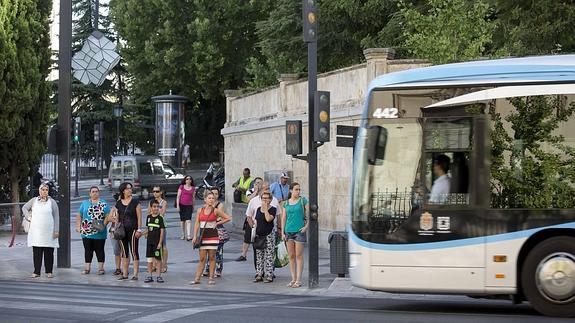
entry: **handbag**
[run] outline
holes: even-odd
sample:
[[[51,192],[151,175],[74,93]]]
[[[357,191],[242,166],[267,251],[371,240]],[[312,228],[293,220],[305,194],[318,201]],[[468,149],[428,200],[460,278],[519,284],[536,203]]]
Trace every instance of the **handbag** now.
[[[129,206],[129,205],[125,207],[123,214],[123,216],[119,218],[117,223],[116,223],[114,227],[113,236],[115,240],[121,240],[125,238],[126,234],[125,229],[123,223],[123,218]]]
[[[230,240],[230,236],[227,230],[222,226],[217,228],[218,232],[218,235],[220,243],[225,243],[229,241]]]
[[[233,198],[235,203],[241,203],[242,201],[242,192],[240,190],[236,189],[235,189],[233,193]]]
[[[266,244],[267,236],[261,236],[257,235],[255,238],[253,245],[256,250],[261,250],[266,248]]]
[[[36,198],[33,198],[32,200],[32,204],[30,208],[30,218],[23,216],[21,224],[23,229],[25,233],[28,233],[30,229],[31,221],[31,216],[32,216],[31,212],[35,202]]]
[[[98,231],[98,232],[102,232],[105,231],[106,227],[103,220],[94,220],[92,223],[92,228]]]

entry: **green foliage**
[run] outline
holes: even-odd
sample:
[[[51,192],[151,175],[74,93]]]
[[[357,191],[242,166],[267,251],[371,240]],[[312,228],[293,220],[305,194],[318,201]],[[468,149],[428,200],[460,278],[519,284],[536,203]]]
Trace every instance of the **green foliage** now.
[[[332,0],[334,1],[319,1],[318,72],[324,72],[360,63],[364,60],[363,50],[370,47],[387,47],[400,45],[401,34],[394,22],[398,21],[395,13],[399,10],[393,1],[377,0]],[[253,88],[259,88],[277,83],[277,77],[283,73],[305,73],[307,69],[307,45],[303,42],[302,29],[302,2],[298,0],[273,0],[271,4],[269,11],[262,13],[262,18],[256,23],[257,45],[260,50],[255,56],[251,57],[246,68],[249,74],[248,87]]]
[[[3,152],[0,156],[0,181],[4,186],[10,181],[12,192],[12,200],[17,202],[19,198],[19,193],[26,181],[25,179],[31,171],[36,169],[44,150],[46,127],[48,113],[50,88],[46,80],[50,67],[49,32],[49,18],[51,10],[52,0],[0,0],[0,116],[0,130],[0,144],[3,148]]]
[[[512,113],[504,118],[496,111],[494,106],[489,107],[489,115],[493,124],[493,129],[491,133],[492,147],[491,182],[492,192],[492,207],[499,208],[571,208],[575,206],[574,196],[575,192],[575,151],[573,146],[566,145],[564,136],[557,134],[557,130],[575,113],[575,102],[567,105],[564,97],[557,96],[551,97],[538,96],[534,97],[508,99],[515,108]],[[510,131],[505,131],[504,122],[509,123]]]
[[[494,53],[501,55],[512,55],[517,56],[536,55],[556,53],[570,53],[575,51],[575,14],[575,3],[571,1],[540,0],[536,1],[524,1],[490,0],[496,10],[494,15],[497,19],[497,28],[494,34]]]
[[[485,51],[487,45],[491,42],[493,30],[495,26],[488,18],[490,11],[489,6],[481,1],[451,0],[428,0],[425,14],[414,6],[400,1],[401,13],[405,23],[405,45],[415,57],[428,59],[435,64],[443,64],[451,62],[464,61],[474,59],[482,55]]]

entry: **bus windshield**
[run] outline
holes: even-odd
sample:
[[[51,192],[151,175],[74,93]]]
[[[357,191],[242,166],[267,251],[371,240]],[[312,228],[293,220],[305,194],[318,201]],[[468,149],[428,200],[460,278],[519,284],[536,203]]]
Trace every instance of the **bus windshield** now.
[[[356,159],[354,190],[355,194],[353,204],[354,209],[352,222],[356,233],[376,233],[373,231],[390,231],[394,228],[377,225],[378,220],[388,219],[389,225],[399,224],[410,214],[414,201],[412,201],[414,187],[422,152],[422,126],[419,119],[395,119],[384,124],[376,122],[367,127],[360,127],[357,137],[359,144]]]

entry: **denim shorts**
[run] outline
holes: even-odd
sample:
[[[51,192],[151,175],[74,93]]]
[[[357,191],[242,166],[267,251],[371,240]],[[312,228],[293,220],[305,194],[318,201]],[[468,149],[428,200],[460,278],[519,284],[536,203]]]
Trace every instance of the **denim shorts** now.
[[[303,243],[307,242],[307,236],[305,232],[298,232],[294,233],[285,233],[286,237],[286,241],[293,240],[296,242]]]

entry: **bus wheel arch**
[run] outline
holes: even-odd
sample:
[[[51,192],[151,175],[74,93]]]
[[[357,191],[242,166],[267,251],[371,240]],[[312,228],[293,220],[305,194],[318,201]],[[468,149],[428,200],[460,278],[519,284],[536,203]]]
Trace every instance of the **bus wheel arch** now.
[[[537,311],[545,315],[564,317],[575,317],[575,236],[570,235],[553,235],[541,240],[536,238],[531,243],[532,247],[527,252],[518,269],[518,279],[521,284],[521,291],[525,297]]]

